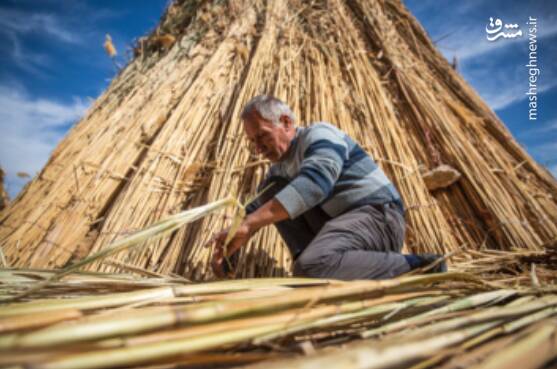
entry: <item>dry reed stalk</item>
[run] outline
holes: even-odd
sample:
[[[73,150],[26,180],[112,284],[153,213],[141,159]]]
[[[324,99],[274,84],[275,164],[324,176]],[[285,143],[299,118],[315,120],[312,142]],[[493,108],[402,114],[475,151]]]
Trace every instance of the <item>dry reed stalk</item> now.
[[[434,367],[444,360],[455,360],[466,355],[483,352],[488,359],[497,357],[498,350],[483,350],[496,344],[503,349],[513,341],[498,341],[503,338],[512,338],[526,347],[533,342],[547,345],[547,333],[530,335],[537,322],[547,322],[555,316],[555,268],[539,276],[540,288],[531,288],[527,282],[515,288],[499,289],[477,282],[492,273],[471,275],[464,272],[402,277],[394,280],[345,282],[304,279],[266,279],[234,280],[198,284],[170,277],[144,277],[84,272],[77,272],[26,296],[30,301],[0,306],[0,364],[42,368],[107,368],[116,366],[177,365],[203,359],[203,366],[229,362],[230,367],[239,361],[230,361],[230,355],[258,353],[265,366],[292,367],[342,366],[348,368],[372,367],[393,368],[404,363],[420,361],[421,367]],[[18,292],[16,285],[22,283],[27,287],[58,273],[44,271],[11,269],[0,272],[0,281],[9,294]],[[522,253],[493,253],[495,259],[520,260],[527,266],[531,262]],[[301,357],[296,354],[303,342],[311,342],[317,354]],[[370,332],[381,332],[373,341],[357,342],[359,336],[368,336]],[[464,271],[475,266],[467,262],[454,268]],[[278,347],[283,358],[275,363],[266,361],[276,357]],[[348,343],[343,350],[330,350],[340,342]],[[106,282],[101,289],[92,289],[100,280]],[[545,361],[553,356],[547,350],[548,356],[539,356]],[[530,253],[526,255],[541,258],[540,253]]]
[[[481,364],[470,367],[476,369],[484,368],[495,369],[514,368],[519,367],[527,369],[541,368],[547,363],[552,361],[557,355],[557,343],[554,338],[556,333],[556,324],[554,319],[543,322],[532,328],[530,334],[524,337],[488,358]]]

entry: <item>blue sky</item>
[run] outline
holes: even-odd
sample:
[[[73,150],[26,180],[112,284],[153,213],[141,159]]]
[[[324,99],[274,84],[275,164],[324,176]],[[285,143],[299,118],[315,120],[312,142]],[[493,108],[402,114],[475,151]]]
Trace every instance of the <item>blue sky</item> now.
[[[65,0],[3,0],[0,4],[0,164],[7,172],[7,190],[13,198],[28,179],[17,177],[19,171],[35,175],[46,162],[52,150],[69,129],[82,115],[91,102],[101,94],[115,74],[114,66],[101,47],[106,33],[110,34],[119,52],[120,61],[125,60],[133,40],[154,28],[169,0],[121,0],[117,1]],[[498,114],[521,144],[541,163],[557,175],[557,64],[557,11],[551,0],[491,0],[405,0],[406,4],[449,60],[457,55],[460,72]],[[538,121],[529,121],[526,93],[528,86],[528,42],[525,23],[529,16],[538,18],[538,61],[541,72],[538,83]],[[524,33],[524,37],[487,42],[485,29],[490,17],[499,18],[505,23],[518,23]]]
[[[418,19],[444,55],[450,61],[457,57],[459,71],[503,121],[515,137],[539,163],[545,166],[557,177],[557,63],[557,2],[550,0],[493,0],[488,2],[481,0],[405,0],[405,4]],[[529,71],[526,66],[529,62],[528,48],[529,43],[527,22],[530,16],[537,19],[537,54],[540,73],[537,83],[538,113],[537,120],[529,120],[527,93],[529,86]],[[486,29],[490,17],[501,20],[506,24],[518,24],[524,35],[513,39],[500,38],[492,43],[486,39]]]

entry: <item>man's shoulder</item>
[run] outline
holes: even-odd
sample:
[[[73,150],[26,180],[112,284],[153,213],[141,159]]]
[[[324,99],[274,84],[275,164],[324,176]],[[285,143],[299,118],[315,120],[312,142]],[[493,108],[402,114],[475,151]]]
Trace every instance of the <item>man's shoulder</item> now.
[[[315,122],[306,127],[302,133],[303,140],[309,143],[317,141],[324,139],[335,141],[343,139],[346,134],[339,129],[333,125],[327,122],[319,121],[321,122]]]
[[[324,121],[319,121],[317,122],[313,122],[306,127],[305,130],[307,132],[331,131],[334,132],[343,133],[341,130],[332,124],[328,122]]]

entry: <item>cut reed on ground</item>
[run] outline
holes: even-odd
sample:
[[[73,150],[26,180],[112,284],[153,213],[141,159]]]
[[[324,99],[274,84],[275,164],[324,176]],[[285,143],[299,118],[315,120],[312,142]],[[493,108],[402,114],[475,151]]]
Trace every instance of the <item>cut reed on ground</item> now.
[[[500,252],[495,255],[486,254],[477,261],[457,262],[449,273],[403,276],[394,280],[345,282],[328,280],[281,278],[233,280],[196,284],[176,276],[147,277],[140,271],[134,274],[114,274],[80,271],[65,275],[41,289],[35,289],[17,302],[0,304],[0,365],[16,368],[111,368],[115,367],[186,368],[210,367],[295,368],[339,367],[346,368],[460,368],[463,363],[473,363],[475,368],[512,368],[517,362],[525,363],[524,368],[541,368],[557,356],[557,349],[552,338],[557,332],[557,298],[555,250],[548,252],[524,253]],[[0,274],[1,297],[6,300],[55,275],[56,271],[25,269],[1,269]],[[551,261],[535,263],[542,272],[537,277],[537,285],[533,286],[529,271],[533,259]],[[502,258],[515,261],[513,270],[497,263]],[[482,269],[489,258],[498,268]],[[539,354],[532,360],[532,349]]]

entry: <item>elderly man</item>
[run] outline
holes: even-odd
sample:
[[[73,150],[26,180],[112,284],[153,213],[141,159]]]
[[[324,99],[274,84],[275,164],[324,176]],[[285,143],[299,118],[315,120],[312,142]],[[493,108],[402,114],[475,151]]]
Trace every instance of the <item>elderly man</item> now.
[[[294,260],[294,275],[299,276],[348,280],[359,279],[380,279],[391,278],[416,268],[426,266],[441,256],[431,254],[417,255],[404,255],[400,253],[404,239],[405,226],[403,202],[396,188],[367,153],[345,133],[328,123],[317,123],[305,128],[295,126],[295,116],[287,105],[274,97],[261,95],[254,98],[246,105],[241,115],[246,135],[258,152],[273,163],[259,189],[271,187],[247,207],[248,215],[227,247],[228,254],[233,255],[262,227],[274,224],[289,248]],[[215,236],[216,248],[212,263],[213,269],[218,276],[224,276],[223,247],[228,230],[224,230]],[[447,270],[444,262],[440,262],[432,271],[439,272]]]

